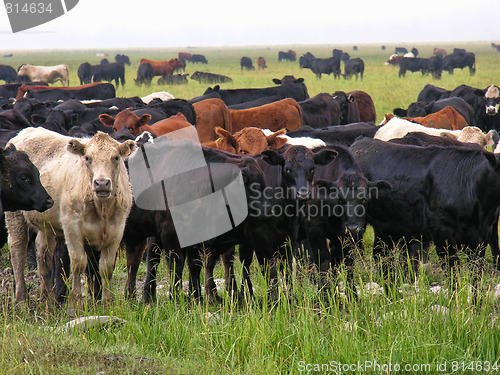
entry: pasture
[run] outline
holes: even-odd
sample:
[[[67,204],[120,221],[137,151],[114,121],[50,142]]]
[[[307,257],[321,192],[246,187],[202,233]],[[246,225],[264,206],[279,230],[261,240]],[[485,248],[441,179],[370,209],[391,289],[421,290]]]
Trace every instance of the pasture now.
[[[381,292],[382,281],[372,257],[373,231],[369,229],[365,235],[365,246],[356,253],[354,277],[359,296],[358,301],[350,301],[343,297],[333,298],[325,305],[310,277],[311,270],[299,264],[293,270],[293,290],[280,283],[280,299],[274,304],[267,300],[265,280],[254,261],[251,272],[255,288],[255,298],[238,303],[227,299],[221,306],[196,303],[185,293],[173,299],[166,292],[170,279],[163,258],[159,272],[158,303],[151,305],[124,301],[123,291],[126,275],[125,254],[118,254],[113,285],[115,300],[107,305],[87,301],[81,311],[68,308],[55,309],[37,301],[39,281],[35,270],[28,273],[29,302],[22,307],[13,302],[13,279],[7,246],[2,250],[0,261],[0,374],[46,373],[65,374],[71,373],[222,374],[372,373],[461,374],[497,372],[500,365],[500,274],[493,270],[490,250],[486,253],[488,265],[482,280],[478,306],[471,303],[471,273],[462,254],[463,266],[453,279],[440,268],[435,252],[431,251],[431,263],[422,268],[416,284],[410,284],[405,276],[406,266],[395,249],[393,254],[398,283],[389,297]],[[377,45],[358,45],[358,51],[353,51],[351,46],[338,45],[318,46],[228,47],[106,51],[111,62],[117,52],[130,56],[131,66],[125,66],[126,86],[117,88],[117,96],[143,96],[156,91],[168,91],[177,98],[189,99],[202,94],[208,86],[193,81],[181,86],[157,86],[157,76],[150,87],[137,87],[134,82],[140,57],[167,61],[179,52],[200,53],[206,56],[208,65],[187,63],[186,74],[197,70],[230,76],[234,82],[221,84],[222,89],[273,86],[272,79],[289,74],[304,78],[311,97],[321,92],[364,90],[372,96],[377,112],[377,122],[397,107],[407,107],[428,82],[451,90],[461,84],[482,88],[499,83],[500,53],[486,43],[404,45],[409,49],[418,47],[420,57],[430,57],[434,47],[446,48],[461,47],[476,54],[476,74],[470,77],[468,69],[456,70],[454,76],[444,72],[440,81],[418,73],[408,73],[400,79],[396,68],[383,64],[394,51],[394,45],[387,45],[385,52]],[[364,80],[338,80],[326,75],[319,81],[309,69],[299,69],[298,58],[308,50],[317,57],[330,57],[333,47],[340,48],[365,61]],[[83,61],[98,65],[97,51],[18,51],[10,58],[0,58],[0,63],[17,67],[24,63],[39,65],[67,64],[70,72],[70,86],[78,85],[77,68]],[[62,326],[76,317],[111,315],[126,321],[121,324],[105,324],[97,328],[68,330]],[[297,62],[278,62],[278,51],[291,48],[297,52]],[[252,57],[256,71],[241,71],[239,61],[242,56]],[[268,70],[257,70],[256,60],[260,55],[266,59]],[[339,295],[347,274],[343,271],[330,276],[340,280]],[[143,263],[139,270],[139,295],[146,269]],[[241,280],[241,264],[235,261],[236,280]],[[223,269],[218,265],[215,277],[223,278]],[[188,280],[186,268],[183,280]]]

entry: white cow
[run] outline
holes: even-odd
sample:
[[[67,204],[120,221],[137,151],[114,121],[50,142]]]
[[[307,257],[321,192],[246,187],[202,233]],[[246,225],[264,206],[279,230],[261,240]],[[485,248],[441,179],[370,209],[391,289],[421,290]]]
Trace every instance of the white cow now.
[[[68,249],[71,265],[71,279],[72,295],[77,300],[81,298],[81,275],[87,265],[87,257],[83,243],[87,243],[100,252],[99,270],[103,283],[103,299],[110,299],[111,280],[114,268],[115,259],[122,237],[126,220],[132,204],[132,193],[124,161],[136,147],[134,141],[127,141],[121,144],[114,140],[107,134],[99,132],[92,138],[80,139],[68,137],[39,127],[25,129],[10,141],[20,150],[25,151],[40,172],[41,182],[54,200],[54,206],[43,214],[35,211],[21,211],[11,212],[6,215],[6,222],[9,234],[8,241],[11,254],[16,286],[16,300],[21,301],[26,300],[26,286],[24,278],[24,269],[28,239],[28,225],[33,226],[38,232],[36,240],[38,267],[42,282],[42,298],[47,296],[51,288],[51,274],[53,253],[57,238],[64,238]]]
[[[68,87],[69,85],[69,77],[68,68],[66,65],[48,66],[23,65],[19,68],[18,75],[21,76],[27,76],[31,81],[36,82],[54,83],[60,80],[63,86]]]

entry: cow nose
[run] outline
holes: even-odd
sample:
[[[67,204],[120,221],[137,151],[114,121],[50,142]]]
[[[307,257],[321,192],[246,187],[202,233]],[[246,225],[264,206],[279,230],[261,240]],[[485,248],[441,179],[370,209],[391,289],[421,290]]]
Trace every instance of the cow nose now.
[[[94,189],[97,190],[109,190],[111,186],[111,180],[109,179],[98,179],[94,180]]]
[[[492,115],[496,114],[497,113],[496,109],[497,108],[493,106],[489,106],[488,108],[487,106],[486,112],[487,114]]]
[[[362,229],[359,225],[351,224],[349,226],[348,224],[345,228],[346,233],[350,233],[351,235],[356,236],[359,234]]]
[[[46,209],[50,209],[54,204],[54,202],[52,198],[50,197],[45,200],[45,205]]]
[[[310,193],[309,189],[303,188],[302,188],[298,190],[296,194],[297,195],[297,199],[308,199],[310,195]]]

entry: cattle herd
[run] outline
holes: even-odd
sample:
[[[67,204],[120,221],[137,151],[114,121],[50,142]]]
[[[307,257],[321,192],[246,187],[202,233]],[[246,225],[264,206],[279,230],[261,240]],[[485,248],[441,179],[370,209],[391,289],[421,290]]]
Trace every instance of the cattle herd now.
[[[143,295],[147,303],[156,299],[156,270],[162,254],[167,254],[173,279],[171,292],[178,293],[186,260],[190,276],[190,289],[195,298],[201,298],[200,272],[205,267],[205,296],[210,301],[218,299],[212,271],[219,257],[223,258],[228,292],[253,294],[250,267],[255,255],[267,278],[269,295],[277,299],[280,265],[291,265],[293,258],[303,258],[314,266],[319,290],[326,295],[332,288],[329,273],[345,263],[348,271],[348,291],[355,298],[353,275],[354,248],[361,245],[367,224],[373,226],[375,238],[373,253],[389,286],[392,279],[391,268],[383,262],[390,249],[397,248],[407,255],[415,270],[432,242],[444,267],[458,265],[458,250],[464,249],[478,271],[484,268],[485,249],[489,243],[497,267],[500,254],[497,225],[500,211],[500,157],[496,147],[500,139],[500,88],[492,84],[484,89],[461,85],[450,91],[428,83],[408,108],[396,108],[378,125],[372,96],[363,91],[320,93],[310,98],[304,79],[287,75],[265,88],[222,89],[218,84],[232,81],[226,76],[198,71],[190,77],[201,84],[217,83],[196,98],[178,99],[157,92],[148,97],[116,97],[115,85],[125,85],[125,65],[131,65],[126,55],[117,55],[114,63],[81,64],[77,71],[81,86],[68,87],[68,67],[24,65],[17,70],[1,67],[0,76],[6,83],[0,86],[0,210],[8,233],[1,233],[0,242],[8,242],[14,271],[16,300],[23,301],[28,297],[24,274],[27,246],[35,244],[43,298],[64,302],[69,294],[63,278],[70,274],[70,297],[78,302],[82,297],[81,275],[87,272],[89,291],[96,299],[110,300],[112,275],[119,247],[125,248],[127,267],[126,298],[135,298],[137,270],[147,251],[147,272]],[[164,181],[153,184],[152,160],[147,159],[146,149],[164,144],[179,144],[183,155],[201,155],[214,177],[217,164],[239,172],[244,193],[244,216],[237,222],[234,210],[231,216],[232,225],[220,233],[184,247],[175,218],[179,215],[172,193],[167,197]],[[469,66],[471,75],[475,72],[475,54],[461,50],[449,54],[438,48],[430,59],[418,58],[418,51],[398,50],[386,63],[398,65],[400,77],[409,70],[440,77],[441,72]],[[299,58],[300,67],[309,69],[320,79],[325,74],[363,79],[364,61],[335,48],[330,58],[317,58],[308,53]],[[204,55],[179,53],[179,57],[164,62],[141,58],[135,84],[149,84],[154,77],[174,85],[174,72],[190,63],[209,64]],[[139,203],[130,183],[131,169],[143,159],[156,192],[165,196],[161,207],[149,208]],[[198,171],[177,177],[174,192],[222,190],[217,182],[210,183],[205,172]],[[189,168],[189,158],[179,156],[172,146],[164,155],[164,170],[175,164]],[[239,292],[234,278],[233,261],[236,244],[243,269],[243,281]],[[278,53],[278,61],[297,61],[295,51]],[[241,70],[254,70],[251,58],[244,56],[240,60]],[[194,229],[200,232],[214,224],[207,220]],[[258,69],[267,69],[264,57],[257,58]],[[196,136],[186,139],[181,135],[190,130]],[[231,199],[225,191],[225,203],[229,210]],[[64,87],[47,86],[59,80]]]

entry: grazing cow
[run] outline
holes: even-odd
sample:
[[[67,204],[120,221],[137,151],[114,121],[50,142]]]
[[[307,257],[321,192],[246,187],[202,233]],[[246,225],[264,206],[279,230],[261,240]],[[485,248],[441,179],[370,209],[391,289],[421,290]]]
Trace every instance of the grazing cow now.
[[[61,80],[62,85],[66,87],[69,86],[69,77],[68,68],[66,65],[46,66],[22,65],[19,69],[17,74],[22,77],[24,76],[28,77],[31,81],[35,82],[36,81],[48,83],[54,83]]]
[[[339,124],[339,116],[340,108],[338,103],[332,97],[332,96],[326,93],[321,93],[313,97],[299,102],[300,107],[301,107],[304,124],[314,128],[320,128]]]
[[[218,93],[220,97],[228,106],[251,101],[262,97],[271,96],[279,96],[282,98],[292,98],[299,102],[309,98],[307,88],[304,83],[298,84],[289,84],[271,87],[251,89],[231,89],[223,90],[217,85],[213,88],[208,87],[204,94]]]
[[[464,249],[471,260],[474,268],[482,270],[486,245],[491,240],[493,232],[497,230],[499,200],[500,194],[499,187],[498,159],[490,153],[459,147],[419,147],[402,145],[365,138],[354,143],[350,149],[359,163],[366,178],[370,180],[383,179],[392,184],[393,188],[389,194],[384,194],[368,203],[367,218],[375,231],[374,252],[377,264],[393,245],[397,244],[404,247],[415,240],[419,243],[434,241],[437,253],[444,265],[454,266],[458,264],[457,249]],[[410,260],[414,261],[417,257],[409,245]],[[387,266],[383,270],[387,277]]]
[[[455,53],[446,56],[443,60],[442,69],[446,71],[450,74],[453,74],[454,69],[459,68],[463,70],[464,66],[469,68],[469,72],[471,76],[475,74],[476,69],[475,64],[475,54],[470,52],[461,53],[457,53],[453,52]]]
[[[420,71],[424,75],[429,74],[431,70],[430,63],[429,59],[419,58],[415,58],[403,57],[396,55],[392,55],[389,59],[384,65],[399,65],[399,77],[404,77],[407,71],[416,72]]]
[[[474,113],[474,124],[484,131],[487,131],[492,129],[500,131],[500,115],[498,111],[500,100],[500,92],[498,86],[492,85],[485,89],[480,89],[461,84],[450,93],[450,97],[459,97],[466,101],[472,108]]]
[[[232,126],[232,132],[234,133],[246,127],[252,126],[275,131],[285,128],[289,130],[296,130],[303,126],[302,112],[300,105],[293,99],[287,98],[276,102],[265,105],[259,107],[241,110],[230,110]]]
[[[326,145],[338,144],[349,147],[355,140],[361,136],[364,137],[371,137],[371,139],[382,126],[376,126],[370,123],[356,123],[346,125],[332,126],[320,129],[314,129],[306,126],[296,131],[288,132],[286,136],[293,138],[303,138],[305,137],[315,139],[319,139],[325,142]]]
[[[190,78],[193,80],[197,81],[199,83],[221,83],[232,82],[231,78],[226,76],[212,73],[202,72],[197,71],[192,74]]]
[[[133,80],[135,81],[136,86],[142,86],[140,85],[144,84],[147,86],[149,86],[155,74],[153,67],[148,63],[144,63],[146,64],[140,64],[137,71],[137,78]]]
[[[178,54],[179,61],[180,59],[184,64],[187,61],[191,62],[193,57],[194,56],[190,53],[180,52]]]
[[[220,127],[228,132],[232,133],[232,129],[231,116],[228,108],[221,99],[216,98],[206,99],[192,104],[196,113],[196,128],[200,142],[204,143],[205,142],[213,141],[217,139],[217,135],[215,131],[216,127]]]
[[[492,48],[494,48],[498,51],[496,52],[500,52],[500,46],[499,44],[491,43]]]
[[[52,207],[54,202],[40,182],[40,174],[37,168],[33,164],[26,153],[17,150],[15,146],[11,144],[6,149],[0,148],[0,216],[4,215],[4,211],[31,210],[35,210],[43,212]]]
[[[426,84],[417,97],[417,101],[427,103],[435,101],[449,97],[451,92],[449,90],[435,86],[431,84]]]
[[[215,131],[218,137],[215,141],[203,144],[206,146],[213,147],[220,150],[236,154],[247,154],[254,155],[270,149],[279,149],[287,143],[286,139],[279,137],[286,133],[286,129],[281,129],[276,132],[266,135],[261,128],[251,127],[247,127],[233,134],[219,127],[215,129]]]
[[[257,64],[258,68],[262,70],[266,70],[267,68],[266,61],[264,57],[260,56],[257,59]]]
[[[408,53],[408,52],[407,48],[403,47],[395,47],[395,54],[404,54]]]
[[[296,61],[296,52],[290,49],[287,52],[279,51],[278,56],[278,60],[279,62],[283,60],[284,61],[289,61],[293,62]]]
[[[114,80],[117,88],[121,82],[123,87],[125,83],[125,69],[123,63],[112,63],[95,65],[91,65],[87,63],[82,63],[78,69],[78,74],[80,81],[80,85],[87,84],[93,82],[98,82],[105,81],[110,82]]]
[[[358,58],[353,58],[355,59],[350,59],[344,60],[344,75],[343,75],[345,79],[352,78],[353,75],[355,75],[357,81],[358,77],[358,74],[363,80],[364,66],[364,62],[362,59]]]
[[[126,55],[120,54],[116,54],[115,57],[115,62],[118,63],[124,64],[129,66],[131,65],[129,57]]]
[[[92,83],[87,85],[72,87],[54,87],[36,86],[22,85],[18,90],[17,100],[22,97],[35,98],[43,102],[74,99],[82,100],[103,99],[108,99],[116,97],[116,92],[114,86],[109,83]]]
[[[441,56],[439,57],[443,58],[448,55],[446,50],[442,48],[437,48],[437,47],[433,49],[433,55],[436,56]]]
[[[453,108],[447,105],[446,107],[434,113],[431,113],[423,117],[406,117],[403,119],[413,122],[417,123],[430,128],[442,129],[451,130],[460,130],[469,125],[462,116]]]
[[[111,300],[111,280],[117,253],[122,237],[126,219],[132,204],[132,194],[124,161],[135,149],[135,142],[127,141],[121,144],[110,138],[107,134],[99,133],[90,139],[77,139],[65,136],[40,128],[30,128],[23,131],[10,141],[20,150],[25,151],[40,171],[41,180],[48,192],[54,199],[54,206],[43,214],[32,211],[18,211],[6,214],[6,222],[9,233],[9,248],[11,252],[16,288],[16,299],[23,302],[26,298],[26,284],[24,278],[24,269],[28,236],[28,224],[36,228],[38,232],[36,241],[39,272],[42,280],[42,296],[47,296],[52,287],[51,275],[54,246],[57,238],[65,240],[71,262],[71,278],[72,294],[78,301],[81,297],[81,275],[87,265],[87,256],[84,249],[85,242],[100,253],[99,272],[102,279],[103,299]]]
[[[185,73],[180,73],[182,74],[178,74],[169,76],[163,76],[158,79],[157,84],[160,85],[179,85],[188,84],[188,79],[186,78],[190,75]]]
[[[321,79],[322,74],[326,74],[329,75],[333,73],[335,79],[340,78],[341,72],[340,63],[340,59],[334,57],[329,58],[325,59],[316,58],[312,59],[306,59],[303,63],[303,68],[309,68],[315,74],[317,79]]]
[[[251,58],[245,56],[241,58],[240,61],[241,70],[245,69],[248,70],[255,70]]]
[[[275,77],[272,81],[277,85],[280,85],[294,83],[302,83],[304,82],[304,78],[296,78],[292,75],[286,75],[281,79],[277,79]]]
[[[0,65],[0,80],[4,80],[6,85],[7,84],[11,84],[19,82],[19,78],[17,73],[16,73],[15,69],[10,66],[6,65]]]
[[[381,48],[382,51],[385,51],[386,50],[386,46],[384,45],[382,45]]]
[[[453,53],[458,54],[463,54],[467,53],[466,49],[462,48],[454,48],[453,51]]]
[[[153,69],[154,76],[168,76],[172,75],[174,70],[177,68],[181,68],[184,66],[181,61],[177,58],[172,59],[167,61],[159,61],[142,58],[140,61],[140,65],[144,64],[149,63]]]
[[[399,117],[423,117],[429,114],[437,112],[448,106],[449,106],[456,110],[465,120],[469,126],[474,125],[474,113],[472,107],[460,97],[452,97],[426,102],[415,102],[409,105],[407,110],[400,108],[394,108],[393,113]]]
[[[190,62],[195,63],[209,64],[205,56],[200,54],[193,54]]]

